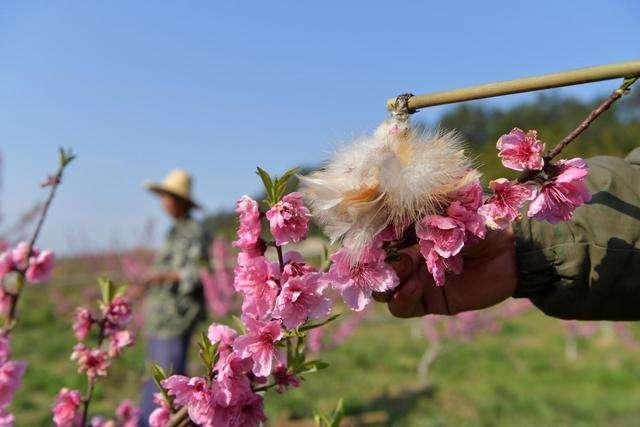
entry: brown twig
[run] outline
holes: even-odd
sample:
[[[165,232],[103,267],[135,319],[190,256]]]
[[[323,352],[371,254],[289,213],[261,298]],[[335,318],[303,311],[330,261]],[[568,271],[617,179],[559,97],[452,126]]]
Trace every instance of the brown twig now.
[[[591,125],[602,113],[610,108],[613,103],[614,103],[630,90],[630,88],[636,81],[640,80],[640,76],[625,78],[620,87],[615,90],[602,102],[593,110],[592,110],[583,121],[566,136],[551,150],[544,156],[544,163],[545,165],[541,171],[527,170],[523,171],[517,179],[518,182],[522,183],[533,180],[543,171],[547,172],[553,167],[551,160],[558,156],[562,151],[566,147]],[[395,249],[399,250],[413,245],[417,243],[417,239],[413,227],[409,227],[401,240],[395,244]]]
[[[81,419],[82,419],[81,426],[83,427],[87,425],[87,421],[88,415],[89,405],[92,399],[95,383],[95,378],[89,378],[88,380],[87,391],[85,395],[82,399],[83,407]],[[100,348],[105,338],[106,318],[98,322],[99,328],[98,344],[97,347]]]
[[[188,411],[187,407],[183,405],[176,413],[172,414],[166,426],[167,427],[178,427],[182,426],[185,420],[189,420]]]
[[[53,176],[48,181],[51,188],[42,210],[35,229],[29,241],[27,248],[27,261],[31,255],[34,245],[38,238],[50,207],[56,193],[57,188],[61,184],[63,172],[67,165],[76,157],[70,153],[66,153],[63,149],[60,149],[59,167]],[[4,333],[9,333],[15,324],[16,316],[16,310],[20,296],[24,286],[24,276],[28,266],[18,271],[18,273],[21,277],[21,282],[16,292],[10,294],[10,307],[7,319],[7,327]]]
[[[610,108],[613,103],[614,103],[630,90],[630,88],[640,77],[631,77],[625,79],[619,88],[615,90],[593,110],[588,115],[583,121],[566,136],[551,150],[544,156],[544,164],[543,171],[551,165],[551,161],[556,157],[573,141],[581,134],[604,112]],[[520,175],[517,180],[522,183],[532,180],[539,175],[541,171],[524,170]]]

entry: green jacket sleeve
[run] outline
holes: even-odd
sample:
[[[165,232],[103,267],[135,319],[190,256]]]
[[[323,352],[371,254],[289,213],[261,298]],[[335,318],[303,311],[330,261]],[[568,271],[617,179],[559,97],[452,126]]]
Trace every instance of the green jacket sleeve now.
[[[640,320],[640,148],[636,148],[626,159],[614,157],[596,157],[588,160],[590,171],[587,184],[592,194],[592,202],[577,209],[572,221],[557,224],[529,220],[524,218],[514,224],[518,270],[518,284],[514,297],[528,297],[535,305],[548,315],[565,319],[598,320]]]

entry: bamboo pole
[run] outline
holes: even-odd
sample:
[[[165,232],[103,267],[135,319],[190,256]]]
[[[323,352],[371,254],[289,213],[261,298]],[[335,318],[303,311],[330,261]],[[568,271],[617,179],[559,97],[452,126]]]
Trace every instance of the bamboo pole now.
[[[631,61],[609,64],[531,77],[467,87],[454,90],[411,96],[408,101],[408,107],[410,112],[426,107],[505,95],[587,83],[613,79],[640,76],[640,60]],[[388,110],[392,111],[396,104],[396,98],[389,98],[386,103]]]

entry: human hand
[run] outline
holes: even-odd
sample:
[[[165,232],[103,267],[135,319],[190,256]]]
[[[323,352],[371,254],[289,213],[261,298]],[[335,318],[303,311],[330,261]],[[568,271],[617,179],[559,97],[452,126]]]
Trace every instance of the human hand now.
[[[398,259],[390,262],[400,279],[400,285],[391,291],[373,295],[378,302],[386,302],[390,311],[394,316],[403,318],[423,316],[427,314],[455,314],[465,311],[487,308],[504,300],[514,293],[517,281],[517,269],[513,231],[508,229],[503,231],[490,231],[485,240],[471,247],[463,253],[464,269],[460,275],[447,274],[445,287],[436,287],[417,245],[402,250]]]

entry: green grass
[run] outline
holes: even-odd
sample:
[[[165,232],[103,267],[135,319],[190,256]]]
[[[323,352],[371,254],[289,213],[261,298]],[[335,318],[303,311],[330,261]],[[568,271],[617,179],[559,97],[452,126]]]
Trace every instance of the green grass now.
[[[394,319],[380,306],[348,342],[321,356],[332,364],[328,370],[309,375],[302,387],[282,395],[270,392],[266,397],[268,414],[274,425],[283,425],[285,419],[309,419],[314,410],[331,411],[340,397],[344,398],[346,410],[357,422],[373,412],[386,418],[382,425],[413,426],[559,426],[636,425],[640,412],[640,350],[628,349],[615,340],[606,341],[597,337],[580,343],[579,359],[571,363],[565,359],[563,333],[561,323],[535,312],[505,322],[500,333],[485,334],[468,343],[449,343],[432,368],[431,378],[432,386],[426,389],[417,386],[416,367],[426,344],[422,338],[411,337],[415,321]],[[11,410],[16,414],[18,426],[50,425],[50,407],[59,388],[64,386],[84,389],[84,379],[75,373],[75,364],[68,359],[74,341],[70,327],[70,314],[58,316],[48,292],[57,284],[29,287],[20,305],[20,322],[14,334],[14,358],[28,361],[29,365],[23,386],[16,395]],[[138,388],[145,374],[142,341],[114,363],[108,379],[99,383],[91,413],[111,415],[120,399],[127,398],[137,399]],[[64,288],[70,299],[79,299],[83,292],[76,286]],[[191,365],[194,375],[199,369],[196,360]]]

